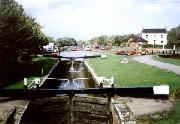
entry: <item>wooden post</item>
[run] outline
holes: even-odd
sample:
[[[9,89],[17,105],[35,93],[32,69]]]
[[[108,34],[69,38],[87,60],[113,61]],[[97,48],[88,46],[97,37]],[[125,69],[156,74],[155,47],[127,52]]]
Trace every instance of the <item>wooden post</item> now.
[[[44,73],[44,70],[42,66],[41,71],[41,75],[45,74]]]
[[[74,122],[74,117],[73,104],[73,98],[74,94],[72,90],[68,95],[69,97],[69,105],[68,103],[69,111],[69,117],[68,124],[73,124]]]
[[[111,99],[113,95],[114,97],[114,94],[108,94],[108,109],[109,113],[108,117],[109,115],[108,120],[108,124],[112,124],[113,123],[112,114],[112,99]],[[112,84],[111,87],[114,88],[114,84]]]
[[[173,50],[173,55],[175,55],[175,50]]]

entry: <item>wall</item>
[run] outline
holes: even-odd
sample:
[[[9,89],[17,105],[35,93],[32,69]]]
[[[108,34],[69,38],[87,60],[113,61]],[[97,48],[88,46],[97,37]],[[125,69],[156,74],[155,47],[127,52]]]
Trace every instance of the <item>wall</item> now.
[[[167,43],[167,33],[143,33],[142,36],[142,38],[148,41],[148,44],[150,44],[154,45],[154,40],[156,40],[155,43],[157,45],[166,45]],[[145,36],[148,35],[148,37]],[[160,42],[163,41],[163,43]],[[161,36],[162,34],[162,38]]]

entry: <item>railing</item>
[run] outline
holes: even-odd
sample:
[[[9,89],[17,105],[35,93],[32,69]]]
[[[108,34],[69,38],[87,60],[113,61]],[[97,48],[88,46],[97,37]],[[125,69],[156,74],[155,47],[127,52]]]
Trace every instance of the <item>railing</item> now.
[[[164,55],[179,55],[180,54],[180,50],[176,50],[168,49],[164,50],[163,49],[159,50],[150,50],[149,53],[153,55],[155,54]]]

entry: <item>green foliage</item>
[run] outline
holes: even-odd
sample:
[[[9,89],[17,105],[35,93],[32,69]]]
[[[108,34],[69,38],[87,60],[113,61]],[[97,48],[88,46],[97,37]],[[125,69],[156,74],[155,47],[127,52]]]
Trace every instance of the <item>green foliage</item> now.
[[[93,44],[97,43],[95,44],[105,46],[109,45],[120,46],[124,43],[129,42],[127,41],[131,38],[135,38],[137,36],[133,34],[128,34],[130,35],[114,35],[109,37],[105,35],[103,35],[99,37],[95,37],[90,40],[91,45],[92,44]]]
[[[76,46],[77,44],[76,40],[74,38],[66,37],[62,37],[64,38],[60,38],[56,40],[56,44],[59,46]]]
[[[34,18],[30,16],[25,13],[23,7],[13,0],[0,0],[0,68],[1,68],[0,73],[5,73],[9,71],[8,69],[15,69],[15,66],[19,61],[22,55],[22,53],[26,52],[29,55],[40,52],[40,48],[44,45],[48,43],[49,39],[49,38],[45,36],[41,30],[41,26],[36,22]],[[23,59],[27,60],[29,56],[24,56],[23,54]]]
[[[47,45],[48,39],[41,31],[41,27],[37,22],[36,23],[34,18],[25,14],[24,10],[21,5],[20,5],[13,0],[1,0],[0,9],[0,39],[1,43],[0,48],[1,46],[1,53],[7,51],[13,51],[8,53],[17,55],[21,52],[25,50],[32,53],[40,49],[38,48],[46,43]]]
[[[175,44],[180,47],[180,24],[179,26],[171,29],[168,33],[167,40],[168,38],[168,46],[172,47],[174,44]]]

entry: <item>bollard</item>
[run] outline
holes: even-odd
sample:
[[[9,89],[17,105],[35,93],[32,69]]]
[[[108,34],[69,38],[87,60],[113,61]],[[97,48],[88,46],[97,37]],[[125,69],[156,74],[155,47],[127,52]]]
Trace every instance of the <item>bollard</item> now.
[[[103,83],[100,83],[100,84],[99,88],[103,88]]]
[[[111,84],[111,87],[114,88],[114,84]]]
[[[35,78],[35,81],[34,79],[36,86],[36,90],[39,90],[40,78]]]
[[[27,90],[27,78],[24,78],[24,90]]]

